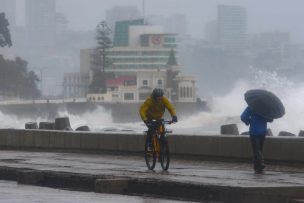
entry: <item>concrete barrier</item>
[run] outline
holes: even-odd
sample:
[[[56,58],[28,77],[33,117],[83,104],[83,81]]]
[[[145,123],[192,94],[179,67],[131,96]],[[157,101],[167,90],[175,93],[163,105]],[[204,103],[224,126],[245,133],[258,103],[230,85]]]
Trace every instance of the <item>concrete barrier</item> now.
[[[55,128],[55,123],[51,122],[40,122],[39,125],[39,129],[41,129],[54,130]]]
[[[70,124],[69,117],[58,117],[60,118],[56,118],[55,121],[55,129],[58,130],[70,130],[71,128]]]
[[[221,134],[226,135],[239,135],[239,131],[237,125],[235,124],[228,124],[226,125],[222,125],[221,128]]]
[[[240,136],[221,136],[218,140],[217,149],[218,151],[217,156],[231,158],[250,158],[251,156],[251,148],[249,140],[250,139],[246,136],[238,137]]]
[[[38,129],[38,126],[36,122],[29,122],[25,124],[25,129]]]
[[[101,136],[98,134],[81,133],[80,140],[80,145],[81,149],[90,150],[96,150],[100,149],[100,144]]]
[[[304,131],[302,130],[300,130],[298,136],[303,137],[304,137]]]
[[[168,136],[168,141],[170,144],[170,151],[175,154],[184,155],[197,155],[212,156],[217,155],[218,151],[218,141],[219,137],[217,136],[199,136],[181,135],[177,136],[175,135],[172,135]]]
[[[297,136],[295,134],[285,131],[280,131],[278,135],[279,136]]]
[[[5,149],[22,149],[27,148],[49,150],[76,150],[86,152],[95,151],[125,152],[130,153],[142,153],[144,149],[145,135],[142,133],[100,133],[79,131],[75,131],[37,130],[7,129],[0,129],[0,148]],[[248,135],[237,136],[229,135],[215,135],[211,136],[205,135],[179,135],[169,134],[167,138],[170,146],[170,151],[172,155],[213,157],[226,158],[233,158],[250,159],[252,158],[250,142]],[[272,137],[267,137],[265,141],[264,153],[266,159],[282,161],[304,162],[304,137],[284,137],[274,136]]]
[[[77,128],[76,127],[75,131],[90,131],[90,128],[87,126],[81,126]]]
[[[69,148],[74,150],[75,149],[81,149],[81,138],[82,134],[78,132],[74,132],[76,133],[69,133],[64,136],[64,148],[70,149]]]
[[[59,148],[63,149],[64,147],[64,139],[67,134],[66,132],[56,131],[52,132],[51,131],[50,138],[50,142],[49,147],[52,148]]]

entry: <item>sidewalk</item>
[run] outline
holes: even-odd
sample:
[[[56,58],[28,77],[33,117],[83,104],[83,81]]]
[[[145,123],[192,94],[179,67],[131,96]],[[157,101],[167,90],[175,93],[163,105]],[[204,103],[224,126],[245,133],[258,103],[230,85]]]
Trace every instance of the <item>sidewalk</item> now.
[[[165,196],[171,197],[179,199],[200,201],[205,200],[232,202],[260,202],[275,203],[286,202],[290,199],[304,198],[304,169],[301,165],[295,166],[287,166],[267,165],[266,174],[260,175],[253,174],[251,163],[245,163],[210,161],[200,161],[178,160],[172,158],[168,172],[162,172],[160,165],[158,164],[155,171],[151,171],[147,170],[143,157],[119,155],[86,154],[68,153],[42,152],[14,151],[0,151],[0,179],[15,180],[21,183],[38,185],[42,186],[61,187],[86,191],[105,192],[123,194],[147,194]]]

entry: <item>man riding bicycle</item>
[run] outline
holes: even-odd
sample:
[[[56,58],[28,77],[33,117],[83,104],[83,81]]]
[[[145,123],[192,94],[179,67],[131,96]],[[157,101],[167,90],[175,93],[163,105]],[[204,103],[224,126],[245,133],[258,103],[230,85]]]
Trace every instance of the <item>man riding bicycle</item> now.
[[[162,119],[165,111],[165,109],[167,109],[171,115],[172,119],[172,122],[177,122],[177,118],[175,110],[173,106],[170,102],[164,95],[164,94],[163,90],[159,88],[155,88],[152,93],[145,101],[141,106],[139,112],[142,119],[148,128],[147,137],[147,138],[150,144],[153,135],[160,124],[156,122],[151,121],[154,120],[158,120]]]

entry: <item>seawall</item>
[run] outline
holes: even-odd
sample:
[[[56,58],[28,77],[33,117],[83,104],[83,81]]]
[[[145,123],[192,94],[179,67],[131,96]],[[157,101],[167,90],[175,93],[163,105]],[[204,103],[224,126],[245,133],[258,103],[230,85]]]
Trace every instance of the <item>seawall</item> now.
[[[32,130],[12,129],[0,129],[0,149],[12,149],[47,150],[51,151],[55,150],[89,152],[99,152],[138,153],[143,153],[145,136],[141,133],[127,134],[105,133],[65,131]],[[218,135],[203,135],[199,136],[185,135],[179,135],[169,134],[168,138],[171,154],[189,157],[203,157],[235,159],[251,159],[251,148],[248,136]],[[289,162],[304,162],[304,137],[267,137],[265,142],[264,153],[266,160]]]
[[[59,111],[65,111],[70,114],[79,115],[90,112],[95,111],[98,107],[102,107],[107,112],[112,115],[113,122],[137,122],[141,120],[139,114],[139,110],[141,103],[101,103],[79,102],[78,101],[72,102],[64,102],[60,101],[61,103],[48,102],[44,101],[39,103],[34,101],[28,103],[4,104],[0,104],[0,111],[5,114],[11,115],[15,115],[19,117],[33,118],[34,121],[36,117],[37,118],[48,118],[48,120],[52,120],[59,116]],[[199,102],[195,103],[173,103],[179,118],[186,117],[202,111],[207,111],[208,109],[206,102]],[[166,112],[165,116],[169,118],[169,114]]]

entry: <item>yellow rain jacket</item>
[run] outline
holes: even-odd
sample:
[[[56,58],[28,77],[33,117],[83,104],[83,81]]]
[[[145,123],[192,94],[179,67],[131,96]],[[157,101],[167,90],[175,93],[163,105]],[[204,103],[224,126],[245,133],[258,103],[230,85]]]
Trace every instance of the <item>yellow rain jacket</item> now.
[[[164,96],[162,98],[159,102],[155,101],[150,95],[142,105],[140,108],[139,113],[143,121],[149,119],[154,120],[158,120],[162,118],[164,114],[166,107],[171,115],[172,116],[176,116],[175,108],[173,106],[168,99]]]

